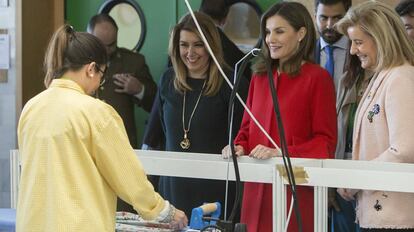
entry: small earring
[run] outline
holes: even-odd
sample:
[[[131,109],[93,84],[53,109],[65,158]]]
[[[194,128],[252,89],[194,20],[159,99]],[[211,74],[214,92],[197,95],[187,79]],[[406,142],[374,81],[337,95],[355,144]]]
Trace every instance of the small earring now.
[[[95,76],[93,74],[89,74],[90,78],[91,77]]]

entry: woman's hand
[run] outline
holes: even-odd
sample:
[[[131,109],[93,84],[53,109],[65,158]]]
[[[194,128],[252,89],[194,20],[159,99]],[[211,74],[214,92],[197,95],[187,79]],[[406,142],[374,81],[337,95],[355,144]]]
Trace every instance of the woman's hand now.
[[[170,224],[171,224],[172,229],[176,230],[180,230],[180,231],[186,227],[187,227],[188,223],[188,220],[184,212],[180,210],[176,209],[174,214],[173,219]]]
[[[231,156],[231,152],[230,145],[225,146],[222,150],[222,157],[225,159],[229,158]],[[245,154],[245,152],[243,147],[239,145],[235,145],[235,148],[234,146],[236,156],[241,156]]]
[[[342,198],[348,201],[352,201],[355,200],[355,194],[360,190],[352,189],[338,188],[337,190],[338,194],[340,194]]]
[[[281,156],[280,152],[276,149],[270,148],[259,144],[253,149],[249,155],[251,157],[258,159],[269,159],[269,158]]]

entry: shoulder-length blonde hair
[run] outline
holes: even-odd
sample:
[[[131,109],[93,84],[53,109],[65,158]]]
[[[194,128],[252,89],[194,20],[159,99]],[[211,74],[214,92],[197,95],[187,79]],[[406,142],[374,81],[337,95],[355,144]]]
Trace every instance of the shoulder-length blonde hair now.
[[[281,2],[276,4],[275,4],[268,10],[264,14],[261,19],[260,31],[262,43],[261,50],[263,54],[264,58],[258,60],[253,67],[254,72],[259,73],[265,73],[266,71],[265,59],[271,59],[272,66],[280,68],[280,71],[287,73],[291,77],[298,75],[302,64],[302,61],[313,62],[314,58],[313,52],[316,42],[316,34],[312,19],[307,9],[302,4],[295,2]],[[299,42],[298,48],[294,54],[280,67],[279,60],[275,60],[270,57],[269,50],[265,40],[266,38],[266,23],[269,18],[276,15],[279,16],[286,20],[294,29],[295,31],[299,31],[302,27],[306,29],[305,37]]]
[[[175,89],[181,92],[192,90],[187,82],[188,70],[180,56],[180,49],[179,45],[180,37],[180,32],[183,30],[195,33],[201,40],[201,36],[190,14],[186,14],[173,29],[170,36],[169,45],[169,54],[175,72],[174,85]],[[207,40],[221,67],[225,66],[220,37],[219,33],[212,19],[208,16],[202,13],[194,12],[198,22]],[[210,56],[209,60],[208,77],[205,89],[204,95],[211,96],[217,94],[217,93],[221,87],[223,80],[217,66]]]
[[[361,30],[371,37],[374,40],[377,51],[377,63],[374,71],[376,72],[401,65],[406,62],[407,62],[414,66],[414,44],[408,36],[401,20],[394,10],[383,3],[374,1],[368,1],[351,8],[347,13],[336,25],[338,31],[348,36],[347,31],[349,27],[359,26]]]

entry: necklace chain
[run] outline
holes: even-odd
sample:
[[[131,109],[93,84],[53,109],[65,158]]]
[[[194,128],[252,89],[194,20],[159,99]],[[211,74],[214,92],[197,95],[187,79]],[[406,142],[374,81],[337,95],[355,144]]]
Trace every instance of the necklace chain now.
[[[186,99],[186,91],[184,91],[183,103],[182,118],[182,122],[184,134],[183,140],[181,141],[180,146],[184,149],[189,149],[190,145],[190,142],[188,136],[188,132],[190,131],[191,123],[193,117],[202,95],[206,82],[206,80],[205,79],[199,95],[192,112],[189,119],[188,124],[186,129],[185,121],[185,117]]]

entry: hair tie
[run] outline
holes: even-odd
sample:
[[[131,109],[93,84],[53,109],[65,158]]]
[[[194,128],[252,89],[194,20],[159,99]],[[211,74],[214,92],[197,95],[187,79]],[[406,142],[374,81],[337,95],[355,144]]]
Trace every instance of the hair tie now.
[[[69,25],[66,25],[65,29],[66,33],[73,34],[75,33],[75,31],[73,27],[74,26]]]
[[[72,41],[73,39],[77,39],[76,36],[76,32],[73,27],[73,26],[68,24],[65,26],[65,30],[68,35],[69,33],[69,41]]]

